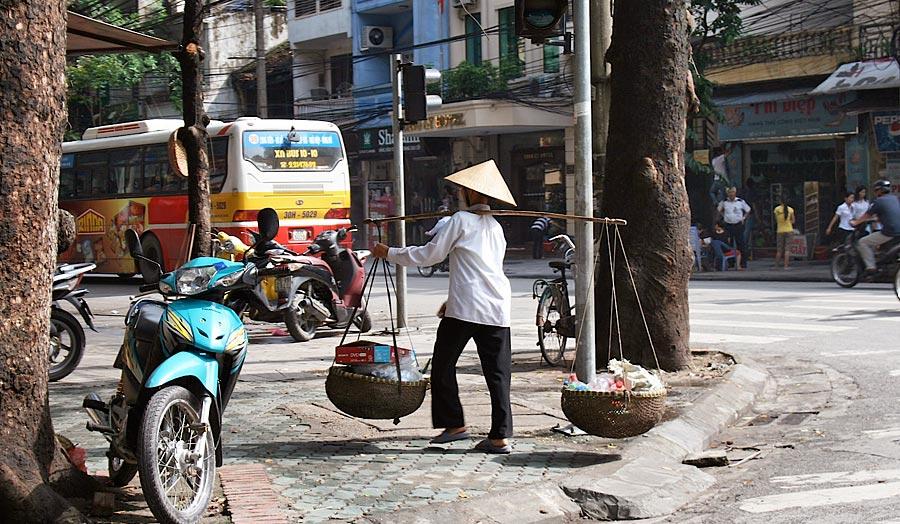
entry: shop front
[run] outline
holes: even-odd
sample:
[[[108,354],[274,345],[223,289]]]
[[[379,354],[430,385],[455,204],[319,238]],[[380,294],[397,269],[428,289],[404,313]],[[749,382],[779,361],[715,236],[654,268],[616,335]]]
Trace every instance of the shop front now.
[[[814,245],[821,256],[826,250],[827,239],[824,234],[835,208],[841,201],[843,192],[860,177],[860,155],[847,156],[859,147],[858,118],[847,114],[841,109],[855,97],[852,93],[818,96],[805,95],[801,92],[784,92],[749,96],[742,99],[720,100],[725,119],[718,127],[718,139],[731,154],[731,165],[737,167],[731,174],[731,182],[739,188],[739,196],[748,202],[754,210],[748,231],[752,257],[774,255],[775,241],[775,225],[772,211],[778,204],[779,196],[783,195],[789,205],[795,209],[796,228],[803,234],[797,245],[797,255],[812,256]]]

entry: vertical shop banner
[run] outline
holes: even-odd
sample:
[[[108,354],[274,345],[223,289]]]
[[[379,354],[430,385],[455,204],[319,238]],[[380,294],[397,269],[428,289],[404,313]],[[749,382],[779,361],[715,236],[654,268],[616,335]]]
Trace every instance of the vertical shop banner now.
[[[869,154],[868,133],[861,133],[854,136],[848,137],[845,143],[846,177],[848,190],[854,190],[857,186],[864,185],[868,185],[869,171]]]
[[[830,134],[851,134],[857,131],[858,117],[845,115],[841,107],[855,99],[855,93],[843,93],[834,95],[816,96],[750,103],[723,107],[724,121],[718,126],[719,141],[732,141],[782,137],[823,135]]]
[[[883,153],[900,153],[900,111],[892,112],[878,112],[872,114],[872,119],[877,150]]]
[[[369,218],[382,218],[395,215],[396,209],[393,188],[393,182],[387,181],[370,181],[367,186],[368,202],[368,212]],[[368,238],[371,245],[379,240],[378,229],[374,224],[368,224]],[[389,243],[389,234],[390,226],[382,225],[381,238],[381,243]]]

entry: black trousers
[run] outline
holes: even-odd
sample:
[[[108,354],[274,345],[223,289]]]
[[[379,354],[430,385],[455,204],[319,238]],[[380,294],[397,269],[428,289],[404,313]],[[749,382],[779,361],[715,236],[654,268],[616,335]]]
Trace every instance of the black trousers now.
[[[544,231],[536,228],[530,229],[533,247],[532,254],[534,259],[541,259],[543,255]]]
[[[749,254],[746,247],[746,239],[744,233],[745,223],[730,224],[725,222],[725,229],[728,233],[731,239],[732,245],[736,247],[741,253],[741,267],[746,268]]]
[[[512,436],[512,414],[510,400],[511,362],[511,349],[510,328],[482,325],[446,317],[439,324],[432,362],[432,419],[435,428],[455,428],[465,426],[463,408],[460,401],[456,372],[456,365],[463,350],[471,338],[475,341],[483,372],[490,394],[492,409],[492,425],[488,438],[500,439]]]

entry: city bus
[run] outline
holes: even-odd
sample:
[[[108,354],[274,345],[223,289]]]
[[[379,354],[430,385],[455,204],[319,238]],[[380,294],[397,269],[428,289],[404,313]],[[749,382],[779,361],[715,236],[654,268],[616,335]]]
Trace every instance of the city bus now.
[[[90,128],[83,135],[82,140],[63,143],[58,204],[76,217],[77,241],[59,260],[69,262],[94,262],[97,266],[96,272],[129,276],[136,272],[135,263],[127,253],[124,232],[130,228],[139,233],[145,255],[160,263],[164,270],[172,270],[187,261],[190,245],[188,220],[187,179],[174,173],[169,164],[168,137],[183,124],[180,120],[156,119]],[[345,148],[339,128],[330,122],[298,120],[273,120],[245,117],[230,123],[214,121],[208,125],[212,227],[251,242],[246,230],[255,228],[258,209],[273,207],[278,213],[281,227],[276,240],[294,250],[302,251],[321,231],[349,226],[350,204],[349,174]]]

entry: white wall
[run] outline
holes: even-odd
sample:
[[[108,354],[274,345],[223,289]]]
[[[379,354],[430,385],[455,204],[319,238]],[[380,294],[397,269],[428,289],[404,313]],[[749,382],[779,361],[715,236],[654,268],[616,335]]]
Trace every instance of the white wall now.
[[[239,98],[231,82],[231,73],[247,65],[254,64],[256,51],[255,30],[255,20],[252,10],[236,12],[223,12],[204,20],[204,38],[206,54],[204,62],[205,76],[204,96],[207,112],[211,118],[232,119],[238,116]],[[266,13],[265,22],[265,49],[269,50],[287,41],[288,34],[285,13]],[[242,57],[235,60],[229,57]]]
[[[311,42],[314,47],[317,43],[311,41],[322,39],[329,39],[333,37],[352,38],[351,15],[351,0],[342,0],[342,8],[330,10],[316,14],[296,18],[294,12],[294,0],[288,0],[287,4],[288,8],[287,15],[289,38],[294,47],[301,43]]]

